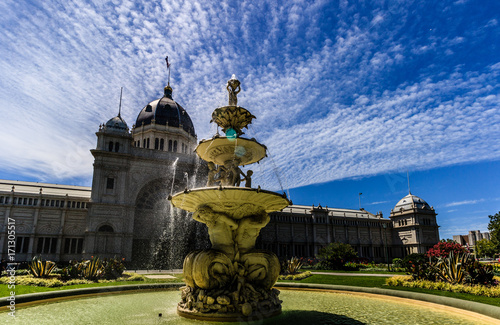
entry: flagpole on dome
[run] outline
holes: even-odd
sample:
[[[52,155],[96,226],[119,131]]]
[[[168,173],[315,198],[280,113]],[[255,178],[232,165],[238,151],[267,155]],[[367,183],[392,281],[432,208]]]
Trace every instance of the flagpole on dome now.
[[[121,113],[122,99],[123,87],[121,87],[120,99],[119,106],[119,110],[118,117],[122,118],[121,117]]]
[[[168,86],[170,86],[170,64],[168,60],[168,56],[166,56],[166,59],[165,57],[168,73]]]
[[[407,169],[407,175],[408,187],[409,195],[411,195],[410,182],[409,176],[409,172]]]
[[[168,82],[167,86],[164,89],[164,96],[168,98],[172,99],[172,89],[170,86],[170,64],[168,60],[168,56],[166,56],[165,60],[166,62],[168,74]]]

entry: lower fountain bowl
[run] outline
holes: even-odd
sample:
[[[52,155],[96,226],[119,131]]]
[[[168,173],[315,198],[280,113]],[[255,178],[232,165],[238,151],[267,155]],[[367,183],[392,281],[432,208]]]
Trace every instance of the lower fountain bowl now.
[[[207,188],[199,188],[177,193],[171,197],[171,201],[174,207],[182,209],[191,212],[195,212],[199,207],[204,205],[211,207],[214,211],[226,213],[230,213],[239,209],[247,211],[251,214],[251,210],[259,211],[263,210],[268,213],[281,210],[291,204],[289,200],[284,196],[274,192],[259,189],[240,187],[209,187]]]
[[[281,296],[283,300],[282,313],[268,319],[256,319],[258,324],[289,325],[296,324],[385,324],[455,324],[498,324],[500,317],[499,307],[455,299],[403,291],[378,289],[389,294],[400,295],[414,294],[423,297],[426,301],[402,298],[387,295],[341,291],[331,291],[340,286],[317,285],[309,284],[307,291],[296,288],[281,289]],[[50,301],[40,300],[28,305],[23,304],[23,295],[16,296],[15,320],[3,307],[4,312],[0,312],[0,323],[35,324],[146,324],[191,325],[201,324],[200,321],[178,316],[177,305],[180,294],[176,290],[125,292],[111,294],[109,291],[124,288],[116,287],[90,288],[94,290],[99,289],[103,294],[61,298]],[[68,295],[69,291],[87,293],[91,290],[60,290],[56,292],[43,293],[47,296]],[[357,288],[361,290],[377,291],[374,288]],[[149,286],[133,285],[137,289]],[[466,310],[449,306],[463,306]],[[313,289],[321,286],[321,290]],[[467,311],[474,310],[481,313]],[[437,301],[432,303],[427,301]]]
[[[177,308],[177,314],[183,317],[193,319],[204,321],[217,322],[244,322],[255,321],[265,319],[276,316],[282,313],[281,307],[266,311],[262,312],[254,312],[247,316],[243,315],[239,313],[219,313],[215,312],[210,314],[199,312],[195,312],[191,310],[183,308],[179,306]]]

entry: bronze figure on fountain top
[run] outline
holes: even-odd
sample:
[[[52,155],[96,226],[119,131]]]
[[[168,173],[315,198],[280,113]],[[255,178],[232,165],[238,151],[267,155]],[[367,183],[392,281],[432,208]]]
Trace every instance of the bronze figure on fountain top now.
[[[227,134],[230,129],[234,130],[237,136],[241,136],[243,134],[242,129],[247,127],[255,117],[246,109],[237,105],[237,94],[241,91],[240,82],[233,73],[232,78],[227,83],[226,89],[228,90],[229,98],[229,105],[215,109],[213,113],[211,122],[214,122],[221,127],[223,132]]]
[[[240,81],[236,78],[234,74],[233,74],[231,79],[227,82],[227,86],[226,89],[228,90],[229,94],[229,106],[237,106],[237,95],[241,90],[240,85]]]

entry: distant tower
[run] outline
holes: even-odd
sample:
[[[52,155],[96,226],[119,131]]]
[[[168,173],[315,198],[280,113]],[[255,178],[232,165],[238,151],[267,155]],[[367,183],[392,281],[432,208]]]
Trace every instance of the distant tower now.
[[[401,199],[391,211],[390,216],[393,226],[393,240],[394,244],[393,253],[393,257],[403,257],[412,253],[424,253],[439,241],[439,232],[436,217],[437,214],[433,207],[429,206],[426,201],[410,193]]]

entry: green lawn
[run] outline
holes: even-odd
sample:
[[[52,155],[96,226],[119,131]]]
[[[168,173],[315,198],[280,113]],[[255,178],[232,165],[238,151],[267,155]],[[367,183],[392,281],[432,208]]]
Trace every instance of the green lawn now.
[[[302,280],[296,281],[277,281],[280,282],[315,283],[322,284],[341,285],[367,287],[376,287],[386,289],[417,292],[449,297],[492,305],[500,307],[500,299],[473,295],[464,293],[457,293],[445,291],[425,289],[418,288],[396,287],[385,285],[386,277],[360,276],[346,276],[324,275],[312,275],[312,276]]]
[[[385,283],[386,277],[360,276],[348,276],[324,275],[320,275],[316,274],[302,280],[297,281],[281,280],[277,282],[286,282],[309,283],[327,284],[336,285],[358,286],[363,287],[382,287]]]
[[[102,283],[81,284],[57,287],[53,288],[22,285],[16,285],[15,289],[16,295],[32,293],[41,292],[61,290],[77,289],[82,288],[99,287],[119,285],[130,285],[134,284],[157,283],[182,282],[182,274],[174,275],[177,278],[173,279],[149,279],[147,278],[143,281],[121,281]],[[0,285],[0,297],[10,296],[10,291],[13,291],[8,289],[8,285]]]
[[[323,270],[317,269],[319,270],[311,269],[301,269],[301,271],[321,272],[330,273],[356,273],[367,274],[371,273],[376,274],[399,275],[403,275],[407,273],[403,272],[392,272],[385,270],[369,268],[365,269],[360,269],[359,271],[355,271],[335,270]]]

